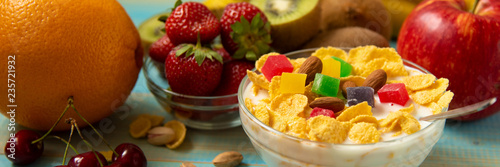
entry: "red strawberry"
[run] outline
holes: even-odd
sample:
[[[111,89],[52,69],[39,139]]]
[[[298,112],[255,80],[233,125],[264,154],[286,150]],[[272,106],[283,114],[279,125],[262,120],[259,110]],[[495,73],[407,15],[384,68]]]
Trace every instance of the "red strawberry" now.
[[[215,90],[213,95],[217,96],[233,94],[237,93],[241,80],[245,77],[247,73],[246,71],[254,68],[254,63],[249,61],[241,60],[235,60],[227,62],[223,65],[223,69],[221,81],[219,85]]]
[[[228,62],[234,59],[231,56],[224,48],[221,44],[217,44],[213,46],[213,50],[215,51],[222,56],[223,60],[224,63]]]
[[[183,43],[190,43],[195,44],[197,41],[197,35],[199,34],[201,39],[201,43],[203,44],[211,42],[214,38],[220,34],[220,23],[215,16],[206,6],[201,3],[195,2],[185,2],[175,8],[172,12],[170,16],[166,19],[165,29],[171,41],[176,45]]]
[[[220,82],[223,67],[222,62],[222,57],[214,51],[200,46],[200,42],[195,46],[192,44],[182,44],[174,48],[169,54],[165,62],[165,69],[166,77],[172,90],[173,91],[182,94],[198,96],[207,96],[211,94]]]
[[[149,56],[154,60],[159,62],[164,63],[166,58],[172,49],[173,47],[174,49],[175,45],[171,43],[169,37],[166,35],[163,36],[163,37],[153,43],[149,49]]]
[[[270,52],[271,37],[270,34],[270,24],[262,11],[249,3],[245,2],[235,3],[227,5],[224,10],[221,20],[221,41],[227,51],[231,54],[233,58],[238,59],[246,58],[248,60],[255,60],[263,54]]]

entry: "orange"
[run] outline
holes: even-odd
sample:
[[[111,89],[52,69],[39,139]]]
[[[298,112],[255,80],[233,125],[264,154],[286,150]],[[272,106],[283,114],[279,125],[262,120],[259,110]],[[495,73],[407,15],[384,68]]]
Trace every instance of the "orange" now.
[[[15,102],[9,103],[8,95],[4,93],[0,96],[0,112],[9,119],[13,116],[16,123],[32,129],[47,130],[53,125],[66,106],[68,97],[73,96],[75,105],[79,111],[89,122],[96,122],[110,115],[125,102],[136,82],[142,63],[142,50],[139,35],[133,23],[121,5],[114,0],[0,0],[0,74],[1,78],[0,87],[0,92],[7,92],[8,56],[15,56],[15,78],[10,77],[15,81]],[[64,123],[64,118],[73,117],[80,126],[86,126],[84,122],[70,109],[55,130],[67,130],[70,126]],[[109,122],[104,125],[96,124],[96,128],[106,128]],[[8,114],[10,109],[15,109],[15,115]],[[7,106],[16,103],[17,107]]]

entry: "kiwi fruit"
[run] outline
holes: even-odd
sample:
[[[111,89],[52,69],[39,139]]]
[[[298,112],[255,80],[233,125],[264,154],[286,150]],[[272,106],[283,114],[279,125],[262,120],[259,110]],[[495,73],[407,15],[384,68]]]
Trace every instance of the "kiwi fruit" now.
[[[263,11],[271,25],[271,31],[272,47],[277,51],[283,53],[298,49],[306,42],[319,32],[320,20],[321,13],[319,3],[320,0],[253,0],[249,2]]]
[[[138,32],[139,32],[143,47],[146,51],[148,51],[150,45],[165,35],[164,29],[165,27],[165,23],[158,20],[159,17],[164,16],[169,16],[170,13],[164,13],[153,16],[142,23],[141,24],[138,28]]]
[[[389,12],[380,0],[321,0],[321,30],[326,31],[337,28],[352,26],[362,27],[367,28],[380,34],[388,40],[390,40],[392,29],[391,16]]]
[[[353,47],[370,45],[374,45],[380,47],[389,47],[389,43],[386,38],[379,34],[371,30],[365,28],[359,27],[345,27],[343,28],[335,29],[323,32],[317,35],[309,42],[303,48],[311,48],[326,47],[330,46],[335,47]]]

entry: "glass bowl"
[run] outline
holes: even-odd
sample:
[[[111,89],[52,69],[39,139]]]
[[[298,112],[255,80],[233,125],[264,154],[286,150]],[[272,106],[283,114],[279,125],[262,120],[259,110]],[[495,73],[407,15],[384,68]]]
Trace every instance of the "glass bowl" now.
[[[221,96],[193,96],[180,94],[169,90],[169,85],[163,72],[164,68],[161,64],[154,61],[148,56],[144,56],[143,72],[147,82],[147,87],[152,93],[163,108],[176,119],[180,121],[189,127],[199,129],[209,130],[224,129],[234,127],[241,125],[238,111],[238,105],[237,94]]]
[[[445,120],[435,120],[428,126],[415,133],[397,139],[370,144],[335,144],[322,142],[312,141],[291,136],[274,129],[263,123],[250,112],[245,105],[243,96],[250,81],[247,76],[242,81],[239,88],[238,95],[240,110],[240,117],[244,131],[250,139],[255,149],[268,166],[284,166],[288,167],[293,166],[368,166],[372,167],[381,166],[417,166],[422,163],[441,136],[445,125]],[[293,52],[286,54],[291,59],[310,56],[316,49],[307,49]],[[417,65],[411,62],[404,60],[404,66],[411,67],[417,69],[424,73],[429,73],[428,71]],[[347,53],[349,49],[344,49]],[[447,111],[446,107],[443,111]]]

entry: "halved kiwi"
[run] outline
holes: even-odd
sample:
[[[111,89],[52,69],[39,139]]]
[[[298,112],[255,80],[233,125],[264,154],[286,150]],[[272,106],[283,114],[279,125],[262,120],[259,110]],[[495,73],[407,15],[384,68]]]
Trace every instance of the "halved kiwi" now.
[[[252,0],[251,3],[263,11],[271,24],[271,36],[273,41],[272,46],[277,51],[282,53],[300,49],[301,45],[302,45],[309,40],[319,32],[320,20],[321,13],[319,4],[319,0]]]
[[[140,35],[143,47],[146,51],[149,50],[149,46],[166,34],[165,33],[162,29],[166,28],[165,27],[165,23],[158,20],[159,16],[167,16],[171,13],[163,13],[154,16],[150,18],[145,21],[138,27],[138,31]]]

